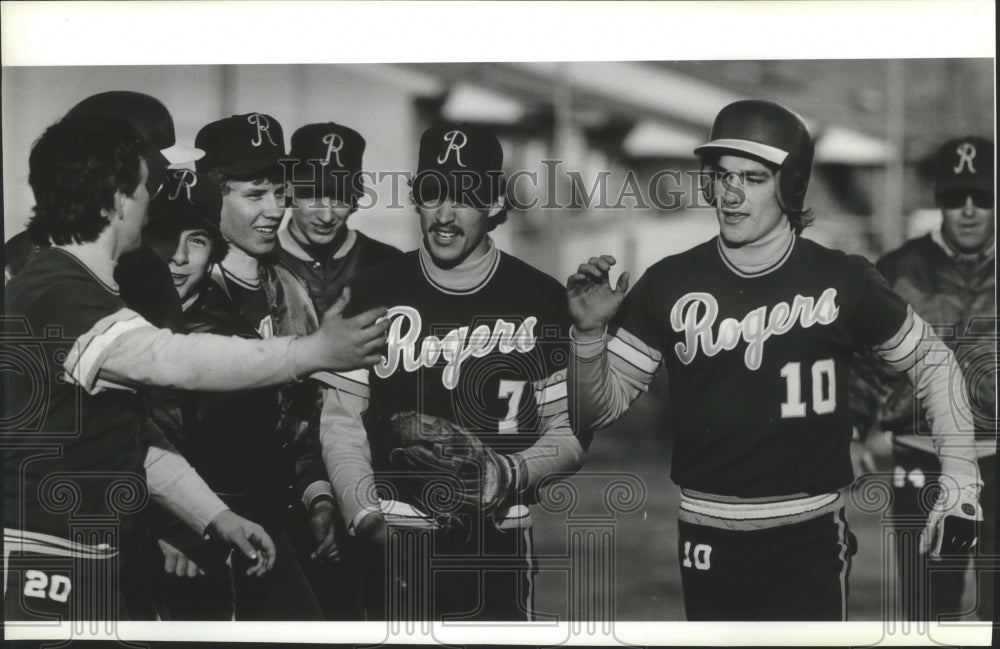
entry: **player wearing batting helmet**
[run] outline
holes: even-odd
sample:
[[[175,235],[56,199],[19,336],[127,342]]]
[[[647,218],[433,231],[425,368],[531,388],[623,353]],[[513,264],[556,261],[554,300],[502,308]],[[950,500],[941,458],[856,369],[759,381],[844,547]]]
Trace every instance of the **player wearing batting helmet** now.
[[[923,547],[937,553],[944,520],[978,517],[979,474],[971,450],[968,401],[949,397],[951,352],[863,258],[832,250],[797,236],[808,222],[805,201],[814,146],[802,119],[771,101],[748,100],[728,105],[717,116],[708,142],[695,150],[712,179],[707,189],[720,228],[717,238],[652,265],[626,296],[628,276],[624,273],[613,289],[608,280],[614,257],[593,257],[569,278],[567,291],[575,324],[570,380],[571,410],[580,429],[601,428],[618,418],[664,366],[670,375],[673,435],[672,479],[681,487],[678,548],[687,618],[693,620],[846,620],[847,578],[856,543],[844,517],[846,491],[853,479],[850,451],[852,427],[847,395],[850,361],[856,351],[867,347],[900,372],[905,370],[924,398],[947,482],[940,501],[927,525]],[[934,353],[935,363],[921,362]]]
[[[585,453],[569,425],[565,390],[568,320],[561,287],[552,278],[497,249],[488,233],[506,219],[501,146],[495,135],[476,127],[430,127],[421,137],[412,193],[423,234],[422,246],[357,277],[350,285],[353,310],[382,304],[389,309],[390,334],[383,361],[371,370],[330,375],[337,396],[325,405],[326,416],[339,425],[323,433],[324,457],[345,519],[368,555],[369,581],[387,585],[368,596],[371,617],[438,620],[447,615],[479,620],[532,620],[534,569],[530,509],[541,479],[578,469]],[[421,548],[398,556],[385,554],[387,549]]]
[[[986,562],[995,553],[996,461],[996,379],[995,214],[994,142],[980,137],[967,136],[950,140],[942,145],[933,158],[934,199],[942,214],[941,227],[881,257],[875,265],[892,286],[925,320],[943,332],[942,339],[952,349],[966,382],[976,433],[975,449],[983,482],[982,499],[984,519],[975,548],[976,611],[980,620],[994,620],[993,574]],[[920,433],[931,430],[926,420],[914,417],[915,396],[911,384],[866,358],[856,372],[851,399],[860,416],[859,431],[872,429],[892,431],[893,490],[892,511],[896,525],[896,552],[903,619],[937,620],[943,615],[957,615],[963,612],[962,600],[966,577],[965,570],[937,569],[918,552],[917,536],[927,516],[925,500],[945,478],[932,438]],[[948,544],[941,553],[964,556],[969,550]]]

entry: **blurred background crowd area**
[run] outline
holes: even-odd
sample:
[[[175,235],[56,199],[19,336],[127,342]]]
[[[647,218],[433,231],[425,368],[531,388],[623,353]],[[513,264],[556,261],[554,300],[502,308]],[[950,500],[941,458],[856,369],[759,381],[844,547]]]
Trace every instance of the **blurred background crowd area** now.
[[[420,133],[434,122],[478,123],[495,129],[505,146],[505,168],[518,202],[507,224],[493,233],[500,247],[562,280],[593,253],[618,255],[622,270],[642,271],[656,260],[710,238],[716,231],[714,216],[699,198],[693,148],[707,138],[715,113],[730,101],[750,97],[777,100],[803,115],[816,139],[816,157],[807,202],[818,216],[809,238],[872,258],[935,226],[937,218],[925,163],[937,145],[947,138],[965,134],[994,135],[994,61],[990,59],[894,59],[890,60],[829,60],[461,63],[54,67],[5,67],[3,75],[3,164],[5,241],[24,228],[34,202],[27,181],[27,157],[34,140],[73,105],[90,94],[115,89],[140,91],[158,97],[173,113],[178,139],[191,144],[200,126],[233,113],[264,112],[280,120],[287,143],[296,127],[312,122],[335,121],[355,128],[368,140],[364,159],[370,198],[352,218],[351,226],[407,250],[419,245],[418,224],[399,173],[413,172]]]

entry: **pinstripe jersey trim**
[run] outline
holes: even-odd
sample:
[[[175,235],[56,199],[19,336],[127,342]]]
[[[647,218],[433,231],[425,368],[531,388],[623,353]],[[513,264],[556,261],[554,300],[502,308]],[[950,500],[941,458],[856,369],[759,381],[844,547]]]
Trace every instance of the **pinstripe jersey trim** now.
[[[57,536],[4,527],[4,546],[5,552],[29,552],[54,556],[59,556],[89,559],[105,559],[114,558],[118,553],[118,549],[108,544],[87,545],[61,538]]]
[[[678,519],[693,524],[731,530],[751,530],[772,528],[809,520],[843,507],[846,500],[845,490],[813,496],[749,499],[713,495],[682,488]]]

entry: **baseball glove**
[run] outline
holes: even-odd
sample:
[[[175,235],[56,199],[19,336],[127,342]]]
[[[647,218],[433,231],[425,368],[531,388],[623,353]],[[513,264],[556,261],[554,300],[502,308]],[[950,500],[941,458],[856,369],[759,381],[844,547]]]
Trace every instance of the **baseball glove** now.
[[[410,411],[394,415],[390,421],[395,436],[394,447],[390,454],[390,462],[393,466],[413,472],[415,480],[403,481],[411,498],[427,512],[433,515],[461,513],[489,513],[495,510],[508,498],[514,487],[514,468],[511,459],[485,445],[475,436],[454,423],[445,419]]]

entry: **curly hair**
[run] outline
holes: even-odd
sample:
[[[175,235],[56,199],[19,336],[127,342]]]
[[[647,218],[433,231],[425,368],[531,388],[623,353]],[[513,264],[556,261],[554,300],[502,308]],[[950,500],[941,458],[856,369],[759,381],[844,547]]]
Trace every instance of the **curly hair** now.
[[[146,154],[146,147],[139,133],[127,122],[119,118],[92,115],[68,117],[49,127],[33,146],[29,158],[29,180],[36,202],[27,230],[33,242],[39,245],[93,242],[109,224],[104,213],[115,209],[115,196],[118,191],[127,196],[133,196],[141,181],[141,162]]]

